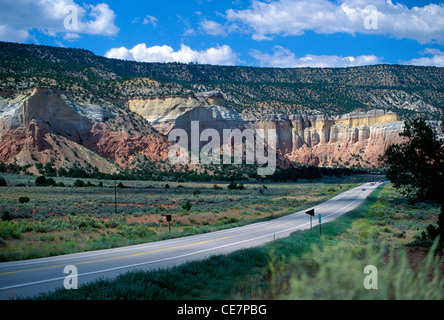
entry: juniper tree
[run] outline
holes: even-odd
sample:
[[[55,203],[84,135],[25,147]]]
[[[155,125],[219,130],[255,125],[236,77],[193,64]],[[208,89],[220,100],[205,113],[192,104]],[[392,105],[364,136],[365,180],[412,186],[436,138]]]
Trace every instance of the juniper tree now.
[[[393,144],[388,147],[380,159],[388,165],[386,176],[400,192],[410,200],[414,201],[418,200],[435,202],[441,204],[441,210],[438,219],[438,227],[430,226],[427,229],[429,235],[432,239],[440,234],[440,243],[444,245],[444,140],[439,138],[434,129],[423,119],[415,119],[411,121],[406,121],[404,129],[399,135],[406,138],[405,142],[398,144]]]

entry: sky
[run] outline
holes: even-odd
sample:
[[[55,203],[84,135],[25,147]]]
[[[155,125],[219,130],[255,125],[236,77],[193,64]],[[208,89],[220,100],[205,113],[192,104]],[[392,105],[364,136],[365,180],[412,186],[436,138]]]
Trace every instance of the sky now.
[[[101,0],[0,0],[0,41],[4,41],[86,49],[100,56],[144,62],[173,62],[264,67],[345,67],[380,64],[422,65],[444,67],[444,2],[432,0],[374,0],[253,0],[249,1],[197,0]]]

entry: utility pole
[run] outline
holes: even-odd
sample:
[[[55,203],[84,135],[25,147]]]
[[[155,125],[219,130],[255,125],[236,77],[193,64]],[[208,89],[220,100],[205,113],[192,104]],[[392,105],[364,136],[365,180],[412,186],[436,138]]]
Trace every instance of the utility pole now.
[[[215,175],[215,171],[213,171],[213,178],[214,186],[213,184],[214,192],[214,196],[216,199],[216,182]]]
[[[115,213],[117,216],[117,206],[116,191],[116,180],[114,180],[114,187],[115,203]]]

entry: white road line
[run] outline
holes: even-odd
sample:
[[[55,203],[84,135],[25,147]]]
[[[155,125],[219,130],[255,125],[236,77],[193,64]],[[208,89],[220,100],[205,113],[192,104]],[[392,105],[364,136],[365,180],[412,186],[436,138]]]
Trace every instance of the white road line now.
[[[167,245],[171,245],[188,241],[199,236],[199,239],[203,239],[212,237],[212,234],[215,232],[221,235],[229,233],[238,232],[241,227],[243,231],[253,228],[257,228],[261,225],[266,225],[281,219],[286,220],[292,216],[304,213],[305,210],[300,211],[289,214],[283,217],[272,220],[254,223],[249,225],[222,230],[218,230],[213,232],[172,239],[164,240],[157,242],[152,242],[141,244],[117,248],[99,250],[95,252],[76,253],[52,257],[48,257],[18,262],[14,262],[10,263],[6,262],[0,264],[0,268],[15,267],[24,267],[37,264],[53,263],[60,261],[66,261],[87,258],[114,253],[118,253],[124,251],[130,251],[143,250],[146,248],[152,248]],[[355,187],[344,192],[322,203],[318,206],[313,206],[318,209],[318,210],[336,201],[357,191],[352,191],[359,187]]]
[[[189,253],[177,256],[160,259],[122,266],[111,268],[93,271],[85,273],[78,274],[78,277],[110,272],[142,266],[179,259],[194,255],[205,253],[210,251],[214,251],[231,246],[235,246],[244,243],[250,242],[264,238],[271,237],[275,235],[293,230],[301,228],[311,223],[303,223],[303,224],[296,226],[280,231],[271,233],[257,237],[240,241],[235,242],[194,252]],[[15,285],[0,288],[0,290],[5,290],[28,286],[62,280],[66,277],[58,277],[49,279]],[[337,213],[345,209],[360,199],[364,194],[363,193],[357,198],[347,205],[336,211],[325,216],[325,218]],[[352,189],[344,193],[349,193]],[[267,242],[263,242],[263,244]]]

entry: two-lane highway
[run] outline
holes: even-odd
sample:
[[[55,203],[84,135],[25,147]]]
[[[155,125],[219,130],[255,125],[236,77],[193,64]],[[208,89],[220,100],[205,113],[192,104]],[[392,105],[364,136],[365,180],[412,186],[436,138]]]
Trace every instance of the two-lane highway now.
[[[63,273],[66,265],[74,265],[78,271],[78,281],[79,285],[95,280],[101,277],[114,277],[121,273],[133,270],[147,270],[172,267],[193,260],[202,259],[217,254],[223,254],[246,248],[260,245],[278,238],[285,237],[297,230],[310,229],[310,217],[303,210],[277,219],[219,231],[198,235],[125,247],[30,260],[0,263],[0,299],[7,299],[21,296],[25,297],[52,290],[58,287],[63,287],[64,281],[68,274]],[[322,223],[326,223],[352,210],[362,203],[378,184],[373,185],[367,184],[348,190],[321,204],[314,207],[316,216],[312,220],[313,227],[318,225],[317,215],[321,213]]]

